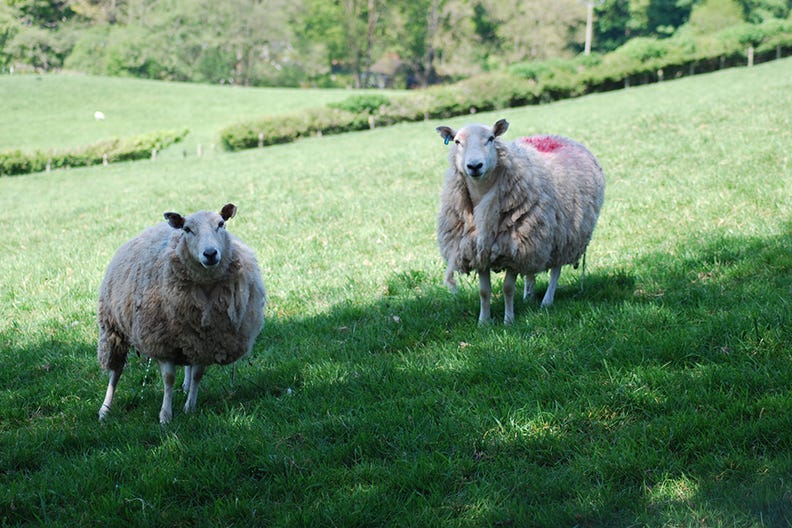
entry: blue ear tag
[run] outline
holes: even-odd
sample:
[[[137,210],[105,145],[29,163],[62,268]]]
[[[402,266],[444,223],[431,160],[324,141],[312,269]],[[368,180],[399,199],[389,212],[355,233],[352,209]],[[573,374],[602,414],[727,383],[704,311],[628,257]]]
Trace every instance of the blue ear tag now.
[[[450,140],[450,136],[446,136],[444,142],[445,145],[449,145],[448,144]]]

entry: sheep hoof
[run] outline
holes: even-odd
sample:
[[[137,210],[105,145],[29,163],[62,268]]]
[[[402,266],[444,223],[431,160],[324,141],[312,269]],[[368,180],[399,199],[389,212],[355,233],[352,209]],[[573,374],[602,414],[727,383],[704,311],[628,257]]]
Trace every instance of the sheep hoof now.
[[[171,411],[161,410],[159,417],[160,424],[163,425],[170,423],[172,419],[172,413]]]

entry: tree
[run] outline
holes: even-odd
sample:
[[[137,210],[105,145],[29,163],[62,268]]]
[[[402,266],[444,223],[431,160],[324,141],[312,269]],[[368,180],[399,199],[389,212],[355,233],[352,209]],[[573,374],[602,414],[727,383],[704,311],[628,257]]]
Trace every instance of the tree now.
[[[396,2],[392,28],[391,45],[406,64],[411,78],[410,84],[425,87],[436,80],[437,76],[436,64],[442,48],[443,40],[440,36],[446,1],[442,0],[420,0],[412,1],[408,0]]]
[[[69,0],[4,0],[8,5],[17,10],[20,16],[20,22],[25,26],[53,29],[73,17],[75,13],[71,8]]]
[[[294,50],[290,16],[297,3],[286,0],[226,0],[219,2],[208,0],[132,0],[123,3],[91,2],[95,6],[105,6],[94,14],[101,20],[105,20],[102,10],[115,7],[118,17],[122,14],[126,23],[95,22],[92,30],[82,32],[69,63],[70,67],[93,71],[98,64],[102,70],[95,72],[116,75],[130,75],[172,80],[208,82],[231,82],[244,85],[257,84],[295,84],[293,70],[300,65]]]
[[[541,0],[513,0],[506,2],[494,0],[486,0],[491,3],[491,9],[499,23],[498,35],[502,38],[501,55],[505,64],[529,60],[545,59],[569,55],[575,50],[581,49],[584,38],[585,20],[586,12],[585,5],[578,0],[556,0],[552,3]]]
[[[632,37],[641,36],[669,36],[677,28],[686,22],[693,6],[698,0],[606,0],[599,5],[595,6],[596,17],[595,30],[595,48],[601,51],[610,51],[620,46]]]
[[[0,11],[0,62],[6,64],[14,61],[44,70],[61,67],[66,56],[70,53],[75,37],[71,31],[56,31],[66,25],[75,13],[71,10],[68,2],[63,0],[5,0]],[[14,21],[9,19],[15,17]]]
[[[114,24],[123,19],[126,10],[127,0],[70,0],[69,4],[71,8],[78,16],[95,24],[101,24],[105,23]]]
[[[368,86],[371,66],[374,60],[375,52],[383,50],[379,43],[380,31],[380,22],[386,9],[386,3],[381,0],[338,0],[331,2],[324,0],[305,0],[305,14],[302,20],[302,24],[306,36],[324,44],[329,65],[347,67],[352,73],[356,88]]]
[[[695,33],[702,34],[712,33],[730,26],[743,22],[743,13],[741,7],[737,4],[735,0],[704,0],[702,3],[693,8],[688,25]]]
[[[646,30],[651,34],[666,36],[673,34],[674,30],[686,22],[690,15],[691,10],[694,0],[650,0],[646,8]]]
[[[288,0],[225,0],[221,3],[210,0],[203,0],[205,12],[211,12],[216,27],[205,38],[201,45],[203,50],[225,51],[233,56],[233,77],[236,83],[245,85],[256,84],[256,78],[277,76],[278,73],[289,67],[293,36],[289,20],[291,11],[297,4]]]
[[[466,77],[486,69],[490,60],[499,56],[502,37],[497,31],[500,21],[490,2],[482,0],[403,0],[394,3],[398,6],[398,22],[393,27],[398,36],[394,40],[394,47],[408,66],[414,85],[425,86],[442,79]]]
[[[61,66],[68,50],[68,46],[58,34],[38,27],[30,27],[19,30],[9,41],[5,47],[5,53],[25,64],[37,69],[46,71]]]
[[[738,0],[741,6],[745,17],[749,22],[755,23],[759,23],[772,18],[788,18],[792,9],[792,0]]]
[[[628,24],[630,17],[629,4],[628,0],[606,0],[595,7],[595,29],[594,48],[604,52],[611,51],[617,48],[625,42],[629,37],[630,30]]]
[[[230,82],[246,85],[295,85],[316,80],[329,72],[351,74],[355,88],[372,86],[371,66],[384,57],[406,74],[409,86],[425,86],[443,80],[457,79],[519,62],[568,56],[583,50],[587,0],[212,0],[0,0],[0,67],[16,62],[43,69],[67,67],[97,73],[207,82]],[[667,37],[683,25],[706,32],[741,19],[754,22],[790,16],[792,0],[595,0],[593,50],[603,52],[611,51],[635,36]]]
[[[18,14],[13,8],[5,3],[0,2],[0,68],[4,68],[11,60],[11,56],[6,48],[7,45],[21,29],[17,20]]]

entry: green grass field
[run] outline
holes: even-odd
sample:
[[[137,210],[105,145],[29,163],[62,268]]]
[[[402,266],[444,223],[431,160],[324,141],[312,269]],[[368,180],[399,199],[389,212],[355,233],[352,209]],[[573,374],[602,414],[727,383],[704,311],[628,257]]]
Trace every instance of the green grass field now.
[[[789,526],[792,518],[792,58],[763,65],[447,122],[510,120],[509,138],[540,132],[562,133],[582,141],[600,158],[608,181],[604,208],[588,254],[585,291],[578,289],[579,272],[565,268],[553,307],[518,301],[514,326],[503,327],[501,295],[493,299],[494,325],[478,327],[477,279],[464,278],[455,297],[442,286],[443,269],[433,233],[447,150],[430,121],[206,158],[166,156],[159,160],[0,178],[0,248],[5,258],[0,269],[0,525],[257,526]],[[232,387],[229,368],[209,368],[194,416],[181,413],[184,395],[176,396],[174,422],[163,428],[157,422],[162,393],[158,368],[132,353],[107,424],[96,420],[107,382],[96,362],[95,296],[105,267],[119,245],[170,210],[218,209],[230,200],[240,207],[229,228],[257,251],[270,297],[266,324],[249,361],[241,361]],[[71,104],[56,86],[75,79],[45,76],[53,91],[39,104],[25,103],[4,114],[0,133],[9,147],[59,146],[98,138],[91,113],[65,127],[54,122]],[[246,112],[247,97],[277,109],[304,92],[228,89],[212,111]],[[176,108],[156,114],[156,129],[201,126],[207,138],[220,121]],[[116,104],[127,121],[118,134],[142,125],[145,103]],[[140,81],[79,78],[87,91],[92,83],[134,93]],[[148,89],[193,101],[192,86],[147,84]],[[0,78],[0,86],[13,91],[34,80]]]
[[[0,76],[0,99],[4,108],[0,120],[0,149],[42,150],[81,146],[113,137],[128,137],[163,130],[188,128],[190,132],[186,140],[170,149],[168,157],[196,156],[198,143],[202,148],[202,155],[210,155],[220,151],[218,132],[224,126],[255,117],[286,113],[342,100],[355,93],[349,90],[293,89],[270,88],[260,89],[240,87],[164,82],[136,79],[101,77],[73,73],[47,76],[31,75]],[[102,111],[106,117],[101,121],[94,120],[95,111]]]

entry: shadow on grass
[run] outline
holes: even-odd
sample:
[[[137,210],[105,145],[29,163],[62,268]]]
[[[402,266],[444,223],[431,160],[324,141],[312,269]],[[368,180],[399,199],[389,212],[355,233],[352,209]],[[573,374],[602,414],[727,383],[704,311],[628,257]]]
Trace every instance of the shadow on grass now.
[[[269,321],[261,344],[269,358],[233,399],[254,401],[265,386],[272,396],[291,390],[305,402],[295,414],[297,434],[320,441],[319,453],[331,467],[374,467],[390,475],[364,497],[336,497],[335,508],[352,510],[355,500],[365,501],[382,518],[391,514],[387,501],[426,498],[425,508],[449,517],[478,519],[488,523],[574,524],[679,523],[717,519],[722,523],[782,525],[792,519],[792,486],[787,477],[792,467],[792,399],[792,337],[789,330],[792,275],[792,229],[780,236],[759,238],[713,235],[681,244],[676,255],[649,254],[625,269],[589,274],[582,295],[574,284],[563,288],[551,310],[539,309],[538,301],[519,304],[515,326],[476,327],[478,299],[474,280],[453,297],[421,270],[389,276],[387,294],[370,306],[338,305],[317,317]],[[409,482],[392,474],[412,464],[416,468]]]
[[[195,468],[224,468],[225,475],[197,481],[184,519],[199,517],[195,498],[237,494],[243,501],[265,500],[299,514],[269,514],[284,524],[382,524],[410,518],[418,526],[452,521],[480,525],[662,525],[689,524],[786,525],[792,517],[792,436],[792,338],[790,334],[792,267],[792,229],[776,237],[744,238],[714,235],[680,244],[676,255],[650,254],[620,269],[588,274],[582,295],[573,282],[561,289],[551,310],[538,308],[538,301],[518,303],[516,325],[477,327],[478,296],[475,280],[466,281],[457,297],[447,292],[436,277],[420,269],[388,276],[386,294],[371,304],[343,303],[311,318],[269,318],[250,361],[240,366],[235,387],[229,390],[222,368],[209,370],[196,417],[175,416],[172,428],[160,431],[155,421],[162,395],[158,372],[130,354],[132,365],[119,387],[119,417],[109,428],[94,428],[106,381],[95,366],[94,343],[66,331],[31,347],[18,345],[12,335],[0,338],[5,428],[18,431],[4,437],[9,449],[2,475],[23,488],[33,473],[66,474],[81,459],[112,470],[115,459],[139,468],[143,481],[162,472],[161,459],[191,460]],[[176,515],[176,478],[167,477],[160,508]],[[40,499],[18,500],[18,517],[41,506]],[[84,450],[101,442],[117,446],[92,458]],[[151,461],[139,461],[140,449],[122,447],[132,444],[156,455]],[[114,477],[134,491],[135,475]],[[50,420],[27,434],[26,427],[42,416]],[[213,512],[233,521],[233,508]],[[63,459],[37,456],[41,451],[63,454]],[[10,442],[30,433],[34,441]],[[77,417],[63,417],[69,408]]]

